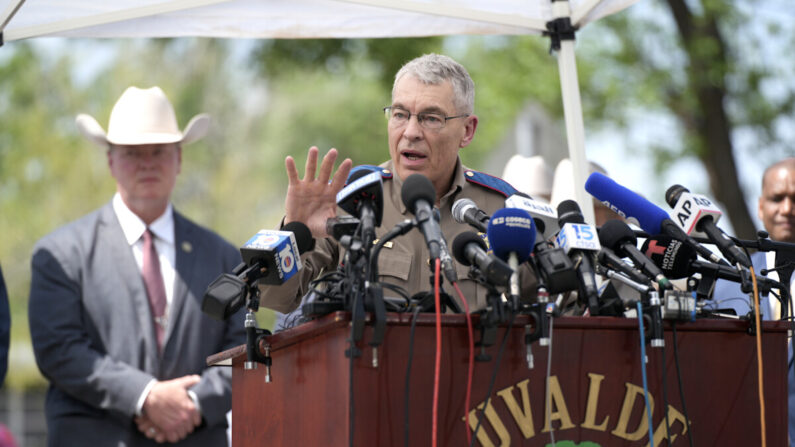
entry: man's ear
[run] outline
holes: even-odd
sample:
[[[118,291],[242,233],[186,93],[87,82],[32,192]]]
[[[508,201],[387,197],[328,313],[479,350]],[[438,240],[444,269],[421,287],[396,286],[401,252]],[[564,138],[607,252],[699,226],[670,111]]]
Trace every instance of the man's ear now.
[[[474,114],[465,118],[464,134],[460,142],[459,147],[463,148],[470,144],[474,137],[475,133],[478,123],[478,117]]]

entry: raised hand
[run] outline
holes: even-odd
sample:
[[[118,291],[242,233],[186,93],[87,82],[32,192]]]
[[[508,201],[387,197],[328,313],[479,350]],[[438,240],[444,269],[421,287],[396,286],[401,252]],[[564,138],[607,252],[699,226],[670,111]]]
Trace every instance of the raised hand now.
[[[342,162],[332,178],[331,174],[338,155],[337,150],[332,148],[323,158],[318,175],[315,178],[318,155],[318,148],[313,146],[309,150],[307,158],[304,177],[300,180],[294,159],[289,155],[284,161],[289,182],[285,204],[286,217],[284,223],[299,221],[307,225],[315,238],[323,238],[328,236],[326,229],[326,220],[336,216],[336,195],[344,186],[352,165],[352,160],[346,159]]]
[[[201,423],[201,416],[193,401],[187,393],[188,389],[200,381],[199,375],[190,375],[166,381],[159,381],[151,389],[143,405],[143,417],[135,418],[138,427],[146,436],[159,442],[163,440],[173,443],[185,438],[189,434]]]

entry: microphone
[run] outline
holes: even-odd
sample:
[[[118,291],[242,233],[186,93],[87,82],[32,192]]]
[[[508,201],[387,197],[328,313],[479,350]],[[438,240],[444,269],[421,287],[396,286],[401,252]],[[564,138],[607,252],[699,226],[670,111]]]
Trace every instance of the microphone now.
[[[660,268],[658,267],[636,247],[637,239],[634,233],[627,224],[619,220],[608,220],[601,228],[599,232],[599,238],[602,244],[613,250],[617,255],[630,258],[637,267],[655,281],[663,288],[670,288],[670,282],[664,275]]]
[[[716,224],[722,214],[718,208],[705,196],[691,193],[686,187],[676,184],[667,189],[665,196],[666,201],[673,209],[673,214],[680,227],[689,235],[702,236],[706,235],[718,248],[734,265],[739,264],[747,268],[751,269],[751,262],[747,255],[735,245],[732,241]]]
[[[446,248],[446,243],[438,222],[434,217],[433,208],[436,198],[435,188],[429,179],[421,174],[412,174],[405,179],[401,191],[401,198],[404,205],[414,214],[417,225],[424,237],[429,250],[431,261],[440,260],[446,278],[452,283],[457,282],[457,276],[453,262]]]
[[[365,215],[370,216],[371,214],[376,227],[381,225],[383,213],[383,190],[381,173],[378,171],[373,171],[366,168],[358,167],[352,170],[347,180],[347,185],[337,193],[336,200],[338,206],[351,215],[358,217],[363,220]]]
[[[668,214],[662,209],[646,199],[602,174],[595,172],[590,175],[585,184],[585,190],[612,210],[624,218],[634,219],[645,232],[652,235],[664,233],[676,239],[690,244],[704,258],[716,263],[726,263],[722,259],[688,235],[670,219]]]
[[[646,240],[641,249],[663,272],[666,277],[673,279],[679,279],[688,277],[696,273],[707,274],[711,276],[739,283],[743,282],[742,277],[735,269],[728,266],[705,262],[698,260],[692,247],[666,235],[659,235]],[[763,276],[757,275],[760,291],[769,291],[772,287],[777,287],[776,282]]]
[[[226,320],[244,306],[247,296],[247,288],[258,280],[265,284],[280,285],[296,274],[302,267],[299,254],[314,249],[315,242],[308,227],[301,222],[295,221],[285,225],[281,231],[261,230],[239,249],[244,262],[235,268],[233,274],[225,273],[216,278],[206,289],[202,302],[202,311],[218,320]]]
[[[646,285],[650,284],[649,278],[627,263],[617,256],[614,251],[606,247],[602,247],[597,254],[597,259],[600,264],[617,271],[627,276],[627,277],[635,282]]]
[[[578,296],[581,303],[587,304],[591,316],[599,315],[600,306],[598,292],[593,265],[593,254],[601,248],[596,230],[593,226],[585,224],[584,218],[577,203],[572,200],[565,200],[558,205],[557,212],[561,229],[556,239],[556,245],[562,248],[574,261],[579,279],[579,292]]]
[[[517,302],[520,295],[518,273],[518,265],[528,260],[534,247],[536,232],[534,221],[530,214],[523,209],[513,208],[503,208],[494,213],[487,228],[487,235],[492,251],[496,257],[506,262],[514,272],[511,276],[509,288],[509,293]]]
[[[452,207],[452,214],[454,219],[459,223],[468,224],[482,233],[486,233],[488,224],[490,217],[485,212],[478,208],[474,201],[467,198],[463,198],[456,201]]]
[[[482,238],[472,231],[467,231],[458,235],[454,240],[452,246],[454,258],[463,265],[468,266],[473,266],[480,270],[488,283],[498,286],[508,286],[510,278],[513,273],[513,269],[503,261],[495,256],[487,253],[488,248],[486,243]]]
[[[522,193],[517,193],[507,198],[504,205],[508,208],[518,208],[527,211],[533,219],[538,233],[542,236],[540,239],[545,240],[556,234],[560,228],[557,213],[553,207],[546,203],[534,200]]]

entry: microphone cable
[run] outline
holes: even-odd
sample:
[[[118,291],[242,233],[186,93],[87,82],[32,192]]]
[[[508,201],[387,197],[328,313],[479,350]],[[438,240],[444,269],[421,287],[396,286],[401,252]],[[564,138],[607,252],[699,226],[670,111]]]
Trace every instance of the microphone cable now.
[[[467,446],[471,443],[472,434],[470,430],[468,414],[470,406],[473,377],[474,367],[474,335],[470,311],[467,301],[459,287],[456,281],[453,285],[457,293],[463,304],[465,312],[466,318],[468,337],[468,353],[469,351],[468,364],[467,381],[465,399],[465,407],[464,420],[466,431]]]
[[[549,432],[551,441],[550,445],[554,446],[556,444],[554,432],[555,431],[551,424],[551,389],[550,385],[552,352],[553,342],[553,338],[554,318],[550,318],[548,354],[547,357],[545,384],[546,391],[545,392],[545,420],[550,422]]]
[[[486,410],[488,407],[491,395],[496,382],[497,375],[507,343],[508,337],[513,327],[514,321],[514,315],[511,313],[505,333],[501,341],[494,368],[489,384],[488,393],[482,408],[478,416],[477,424],[473,432],[469,446],[474,447],[474,443],[476,438],[477,433],[482,423],[482,420]]]
[[[760,322],[759,291],[754,268],[751,265],[750,270],[753,287],[755,312],[754,313],[755,326],[756,328],[755,335],[757,355],[758,393],[760,408],[759,417],[760,415],[761,439],[761,447],[766,447],[766,430],[765,403],[764,394],[762,354],[761,334],[762,330]]]
[[[682,385],[682,378],[677,345],[677,334],[676,321],[672,321],[672,332],[673,340],[674,358],[678,382],[679,391],[685,423],[690,447],[694,447],[694,444],[691,427],[686,405],[684,393]]]
[[[440,290],[440,273],[441,261],[437,258],[435,261],[434,276],[434,289],[436,328],[436,340],[435,363],[432,414],[432,447],[437,447],[438,418],[438,407],[439,389],[441,362],[442,334],[441,329]]]
[[[663,395],[663,411],[665,423],[665,429],[666,439],[669,445],[671,444],[670,424],[668,407],[669,407],[668,395],[667,380],[666,357],[665,345],[664,341],[665,337],[664,328],[663,331],[663,343],[661,347],[661,366],[662,370],[661,374]]]
[[[638,300],[637,305],[637,309],[639,325],[641,356],[641,367],[643,388],[647,415],[647,422],[649,433],[649,441],[650,445],[654,445],[652,414],[652,410],[651,408],[646,369],[646,362],[645,335],[643,321],[642,303]]]
[[[410,332],[407,363],[406,370],[404,390],[404,446],[409,447],[410,419],[410,379],[413,360],[415,332],[418,316],[422,309],[419,305],[413,310],[410,328]]]

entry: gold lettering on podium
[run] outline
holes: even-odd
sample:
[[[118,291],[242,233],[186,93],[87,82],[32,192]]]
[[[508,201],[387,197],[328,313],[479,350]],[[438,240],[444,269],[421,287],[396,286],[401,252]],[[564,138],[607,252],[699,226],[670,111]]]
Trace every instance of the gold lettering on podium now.
[[[499,438],[501,447],[506,447],[510,446],[511,441],[509,433],[497,414],[492,405],[492,400],[490,400],[485,410],[485,417],[488,421]],[[481,426],[478,430],[477,439],[483,447],[493,447],[494,445],[484,430],[485,423],[481,422]],[[473,431],[477,426],[478,415],[475,408],[468,413],[468,420],[470,427]],[[476,409],[483,410],[484,403],[481,403]]]
[[[548,396],[550,402],[548,403],[550,410],[548,414],[546,408],[544,408],[545,420],[545,424],[542,432],[549,432],[552,420],[560,420],[561,424],[558,430],[564,430],[576,427],[571,420],[559,382],[556,376],[550,376],[548,386],[549,387]]]
[[[625,382],[626,390],[616,427],[611,433],[616,436],[631,441],[635,441],[641,439],[648,431],[648,414],[643,397],[643,388],[627,382]],[[642,408],[643,408],[639,423],[635,431],[631,433],[627,431],[631,416],[638,396],[641,396]],[[653,396],[649,392],[649,402],[652,409],[654,408],[654,403]]]
[[[606,431],[607,426],[609,419],[609,415],[605,417],[601,423],[597,425],[595,421],[597,413],[599,394],[601,383],[606,376],[594,373],[588,373],[589,379],[589,390],[586,405],[586,411],[584,420],[580,427],[600,431]]]
[[[681,423],[682,429],[681,434],[684,435],[687,431],[687,425],[685,421],[684,415],[671,405],[668,405],[668,417],[670,424],[669,428],[671,430],[676,422]],[[659,446],[665,438],[666,433],[665,430],[665,419],[664,417],[654,432],[654,442],[655,446]],[[670,430],[671,432],[671,438],[667,445],[672,445],[677,438],[679,436]],[[645,447],[649,447],[648,442]]]
[[[519,427],[525,439],[533,437],[535,433],[528,390],[528,385],[529,379],[525,379],[515,385],[519,388],[522,402],[521,409],[513,394],[513,385],[497,392],[500,395],[505,403],[518,427]]]

